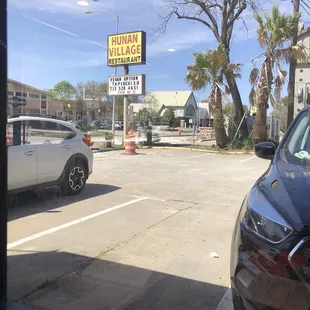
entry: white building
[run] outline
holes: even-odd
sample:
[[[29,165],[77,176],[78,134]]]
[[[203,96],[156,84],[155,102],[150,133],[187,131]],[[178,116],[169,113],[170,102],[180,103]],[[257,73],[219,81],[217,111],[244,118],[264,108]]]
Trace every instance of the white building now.
[[[198,122],[197,122],[199,127],[213,127],[213,116],[210,110],[209,101],[210,100],[206,99],[198,103],[197,118]]]
[[[145,108],[150,110],[154,110],[159,112],[162,117],[168,107],[172,107],[175,113],[175,116],[180,123],[183,120],[187,127],[195,116],[197,109],[197,104],[194,95],[192,91],[152,91],[147,94],[144,98],[142,103],[134,103],[130,104],[129,108],[133,110],[134,115],[140,111],[140,110]]]

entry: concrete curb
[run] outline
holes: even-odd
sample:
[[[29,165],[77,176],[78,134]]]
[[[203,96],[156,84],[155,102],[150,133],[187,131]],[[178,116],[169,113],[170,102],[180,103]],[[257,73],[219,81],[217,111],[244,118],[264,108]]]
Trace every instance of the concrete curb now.
[[[244,155],[255,155],[255,152],[253,151],[241,151],[243,152],[237,151],[219,151],[215,150],[199,149],[187,147],[173,147],[168,146],[164,147],[158,146],[153,146],[154,149],[165,149],[172,150],[189,151],[193,151],[211,153],[216,153],[225,155],[225,154]]]
[[[93,154],[96,153],[108,152],[112,151],[123,150],[126,148],[112,148],[110,149],[96,150],[92,150]]]

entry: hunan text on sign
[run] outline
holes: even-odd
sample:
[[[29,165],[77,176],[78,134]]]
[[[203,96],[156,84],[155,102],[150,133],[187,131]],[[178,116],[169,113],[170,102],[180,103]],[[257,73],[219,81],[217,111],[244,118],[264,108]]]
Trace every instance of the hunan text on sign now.
[[[112,66],[131,65],[145,64],[146,58],[146,33],[142,31],[137,32],[125,33],[114,35],[108,35],[108,58],[107,60],[108,66]]]

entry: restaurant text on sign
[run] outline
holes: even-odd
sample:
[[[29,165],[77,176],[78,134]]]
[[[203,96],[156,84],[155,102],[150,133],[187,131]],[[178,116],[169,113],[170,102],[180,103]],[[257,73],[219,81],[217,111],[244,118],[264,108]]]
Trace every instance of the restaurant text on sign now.
[[[137,31],[139,32],[123,33],[124,34],[110,35],[108,37],[108,49],[107,62],[108,66],[134,65],[141,64],[145,64],[146,58],[146,34],[142,31]]]
[[[145,77],[144,73],[139,75],[134,75],[114,76],[110,76],[109,79],[109,88],[108,88],[110,97],[111,96],[116,95],[144,95],[145,93]]]

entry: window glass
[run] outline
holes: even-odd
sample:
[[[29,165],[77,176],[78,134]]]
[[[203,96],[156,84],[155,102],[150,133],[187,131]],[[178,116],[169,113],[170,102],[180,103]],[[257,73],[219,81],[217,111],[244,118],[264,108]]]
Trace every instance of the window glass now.
[[[25,139],[25,144],[29,143],[30,144],[45,144],[43,143],[60,144],[65,140],[72,139],[77,134],[73,130],[67,127],[57,123],[53,122],[38,120],[31,120],[29,121],[25,121],[24,124],[26,136]]]
[[[41,95],[41,99],[46,99],[48,97],[45,95]]]
[[[46,109],[46,107],[47,105],[45,100],[42,100],[41,103],[41,107],[42,109]]]
[[[9,123],[7,124],[6,129],[6,142],[7,146],[16,146],[21,145],[21,121],[14,121],[16,122]]]
[[[22,96],[21,92],[15,92],[15,95],[18,96]]]
[[[29,93],[29,97],[32,98],[39,98],[39,95],[37,94]]]
[[[304,112],[299,118],[293,129],[290,134],[283,148],[283,153],[285,160],[286,160],[297,165],[305,165],[310,166],[310,112]]]
[[[10,91],[8,91],[8,95],[11,96],[15,95],[14,94],[14,92]]]

